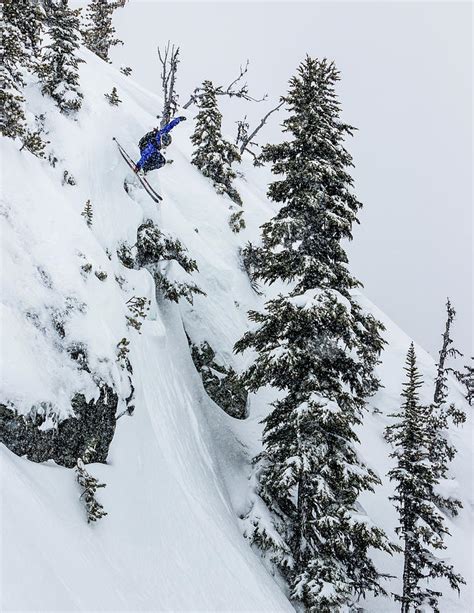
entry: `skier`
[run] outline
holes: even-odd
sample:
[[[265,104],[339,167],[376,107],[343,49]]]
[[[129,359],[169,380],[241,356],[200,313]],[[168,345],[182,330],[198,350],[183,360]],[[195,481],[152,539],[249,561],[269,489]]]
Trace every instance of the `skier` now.
[[[151,170],[158,169],[162,167],[167,161],[160,151],[162,146],[168,146],[171,142],[171,137],[169,134],[172,128],[182,121],[187,119],[183,116],[178,116],[161,129],[156,128],[145,135],[139,142],[139,146],[141,154],[141,158],[136,164],[136,171],[145,174]]]

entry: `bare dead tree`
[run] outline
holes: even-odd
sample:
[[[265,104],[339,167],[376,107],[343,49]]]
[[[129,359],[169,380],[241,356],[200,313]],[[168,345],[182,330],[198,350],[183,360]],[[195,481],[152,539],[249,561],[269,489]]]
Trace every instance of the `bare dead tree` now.
[[[271,114],[280,109],[283,105],[285,101],[281,101],[278,105],[270,110],[260,121],[251,133],[249,133],[250,124],[246,121],[247,117],[245,115],[244,119],[237,122],[237,130],[236,145],[239,146],[241,156],[246,150],[256,158],[255,153],[249,148],[258,144],[252,141],[266,123]]]
[[[436,405],[441,402],[447,391],[447,373],[454,372],[452,368],[446,367],[446,360],[450,357],[455,358],[463,355],[456,348],[452,347],[453,341],[450,336],[451,330],[451,326],[456,316],[456,312],[448,297],[446,304],[447,317],[445,325],[445,330],[442,336],[442,346],[439,352],[439,357],[437,365],[437,372],[435,380],[434,401]]]
[[[226,88],[222,85],[215,87],[215,95],[217,95],[241,98],[250,101],[260,102],[268,98],[266,93],[262,98],[258,99],[253,97],[249,94],[248,85],[246,82],[240,83],[248,71],[249,61],[247,59],[245,66],[240,68],[239,74]],[[202,86],[197,86],[190,96],[189,100],[182,106],[186,110],[190,105],[198,102],[202,91]]]
[[[160,47],[157,48],[159,60],[162,66],[161,75],[161,80],[163,92],[163,97],[164,101],[163,112],[159,128],[163,128],[171,119],[176,112],[178,103],[178,96],[175,89],[176,75],[179,62],[179,57],[180,47],[170,46],[169,40],[163,52],[161,51]]]

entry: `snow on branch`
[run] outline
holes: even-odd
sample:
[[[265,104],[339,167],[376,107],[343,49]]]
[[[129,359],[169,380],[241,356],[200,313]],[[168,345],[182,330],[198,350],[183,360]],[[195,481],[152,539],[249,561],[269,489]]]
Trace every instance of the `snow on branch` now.
[[[95,496],[97,489],[105,487],[105,484],[102,484],[85,469],[85,464],[89,462],[95,453],[95,443],[91,443],[87,448],[82,458],[78,458],[76,464],[76,480],[83,489],[81,496],[85,506],[87,514],[87,519],[88,523],[97,521],[108,513],[103,510],[103,505],[98,502]]]

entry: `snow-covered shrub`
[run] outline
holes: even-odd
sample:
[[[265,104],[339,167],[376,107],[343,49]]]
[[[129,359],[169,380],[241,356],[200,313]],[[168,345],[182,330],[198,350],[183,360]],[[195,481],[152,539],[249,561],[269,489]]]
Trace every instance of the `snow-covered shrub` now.
[[[151,302],[147,297],[140,297],[134,296],[128,300],[127,303],[128,308],[131,314],[126,317],[127,321],[127,325],[133,327],[139,332],[140,332],[142,326],[143,320],[145,320],[150,307]]]
[[[237,233],[246,227],[245,221],[243,217],[243,210],[239,210],[241,211],[236,211],[231,214],[229,221],[229,225],[233,232]]]
[[[190,273],[198,270],[196,261],[187,255],[187,251],[180,241],[165,234],[149,219],[138,228],[137,234],[135,266],[139,268],[145,267],[153,274],[157,287],[165,298],[177,303],[182,296],[192,304],[194,294],[205,294],[189,277]]]
[[[103,510],[103,506],[96,498],[96,493],[97,489],[105,487],[105,484],[101,483],[86,470],[85,464],[90,462],[95,452],[95,442],[89,443],[83,456],[78,458],[76,464],[76,477],[77,481],[83,490],[81,497],[84,503],[86,510],[88,523],[94,522],[108,514]]]

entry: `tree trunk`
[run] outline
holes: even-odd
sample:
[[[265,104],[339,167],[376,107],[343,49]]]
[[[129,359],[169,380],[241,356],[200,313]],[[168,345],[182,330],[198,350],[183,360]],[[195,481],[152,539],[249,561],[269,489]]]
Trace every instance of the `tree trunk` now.
[[[302,555],[304,547],[306,529],[305,531],[306,515],[306,500],[305,481],[304,476],[301,476],[298,483],[297,506],[297,521],[295,533],[296,533],[296,539],[297,549],[295,559],[298,567],[300,567],[302,560]]]
[[[404,558],[403,581],[403,588],[401,608],[401,613],[409,613],[411,598],[411,587],[410,583],[411,575],[411,547],[407,541],[407,536],[414,528],[406,517],[403,522],[404,540],[405,538]]]

